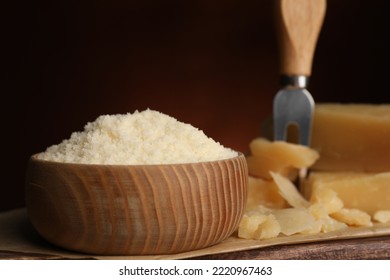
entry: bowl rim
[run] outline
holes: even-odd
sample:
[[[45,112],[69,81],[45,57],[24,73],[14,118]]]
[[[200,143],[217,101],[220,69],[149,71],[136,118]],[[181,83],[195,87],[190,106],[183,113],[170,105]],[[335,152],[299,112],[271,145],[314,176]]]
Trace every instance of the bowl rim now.
[[[245,154],[239,151],[234,150],[237,154],[237,155],[229,158],[214,160],[194,162],[172,163],[148,164],[110,164],[90,163],[68,162],[63,162],[50,160],[40,159],[36,157],[42,153],[36,153],[30,156],[29,161],[32,161],[40,163],[51,164],[61,165],[74,166],[74,167],[79,166],[86,167],[90,166],[97,167],[116,167],[120,168],[127,167],[134,167],[136,168],[145,167],[172,166],[172,167],[177,166],[205,164],[219,163],[224,162],[229,162],[233,160],[236,160],[240,158],[245,159]]]

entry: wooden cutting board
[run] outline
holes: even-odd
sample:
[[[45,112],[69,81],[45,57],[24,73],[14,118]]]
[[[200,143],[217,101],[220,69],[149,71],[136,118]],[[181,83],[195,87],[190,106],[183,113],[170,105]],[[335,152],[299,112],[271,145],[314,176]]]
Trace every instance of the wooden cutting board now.
[[[390,259],[390,224],[379,224],[372,227],[358,228],[351,228],[342,231],[324,234],[308,235],[298,235],[286,237],[282,237],[261,241],[239,239],[233,235],[223,242],[214,246],[200,250],[172,255],[130,256],[97,256],[68,251],[50,244],[41,238],[29,223],[25,209],[19,209],[11,211],[0,213],[0,259],[119,259],[123,260],[140,259],[255,259],[274,259],[278,260],[287,259]]]

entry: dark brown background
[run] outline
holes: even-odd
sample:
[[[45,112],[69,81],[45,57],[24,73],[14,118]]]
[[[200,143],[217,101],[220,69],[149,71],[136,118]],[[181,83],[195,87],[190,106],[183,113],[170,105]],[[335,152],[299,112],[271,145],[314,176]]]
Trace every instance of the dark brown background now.
[[[272,99],[278,88],[278,64],[273,19],[273,0],[137,0],[91,1],[60,0],[52,1],[37,0],[21,3],[15,18],[11,19],[7,29],[16,43],[10,53],[15,68],[12,89],[8,92],[14,102],[12,115],[3,119],[3,124],[12,121],[4,151],[7,168],[3,169],[3,179],[0,188],[0,211],[24,206],[24,177],[29,156],[70,136],[71,132],[82,130],[86,123],[103,114],[123,113],[151,108],[173,116],[182,121],[190,123],[224,145],[245,152],[249,141],[259,135],[261,122],[271,114]],[[386,83],[388,71],[383,59],[389,47],[384,45],[389,33],[384,26],[387,15],[383,0],[328,0],[328,9],[314,61],[313,75],[309,89],[317,102],[343,102],[388,103],[390,99]]]

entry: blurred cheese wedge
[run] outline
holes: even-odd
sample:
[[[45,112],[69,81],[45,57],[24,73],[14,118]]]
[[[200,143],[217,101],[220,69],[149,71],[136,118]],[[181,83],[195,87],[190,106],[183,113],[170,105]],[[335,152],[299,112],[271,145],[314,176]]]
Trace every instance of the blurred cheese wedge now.
[[[305,146],[281,141],[270,141],[264,138],[257,138],[253,140],[249,144],[251,155],[246,157],[248,165],[249,174],[258,177],[266,179],[272,179],[270,171],[281,174],[291,179],[293,179],[299,168],[306,168],[312,165],[317,160],[319,156],[318,152]]]
[[[301,184],[301,193],[308,199],[312,199],[317,193],[322,191],[325,189],[331,189],[335,191],[344,204],[344,208],[355,208],[366,212],[371,215],[380,210],[390,210],[390,172],[376,173],[338,172],[311,172],[308,178]]]
[[[320,152],[320,159],[314,163],[312,170],[333,171],[352,171],[379,172],[390,171],[390,104],[377,105],[361,104],[332,104],[320,103],[315,106],[311,144],[311,147]]]

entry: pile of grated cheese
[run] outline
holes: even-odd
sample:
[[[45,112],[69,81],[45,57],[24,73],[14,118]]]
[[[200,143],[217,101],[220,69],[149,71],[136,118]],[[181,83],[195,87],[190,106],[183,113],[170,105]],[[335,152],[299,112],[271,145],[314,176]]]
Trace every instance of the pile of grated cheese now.
[[[59,144],[48,147],[46,151],[37,155],[38,159],[61,162],[91,164],[128,165],[167,164],[201,162],[226,159],[237,156],[237,152],[223,146],[205,135],[204,132],[188,124],[178,121],[172,117],[157,111],[148,109],[140,112],[136,111],[132,114],[102,115],[93,122],[87,123],[82,132],[74,132],[69,139],[64,140]]]

